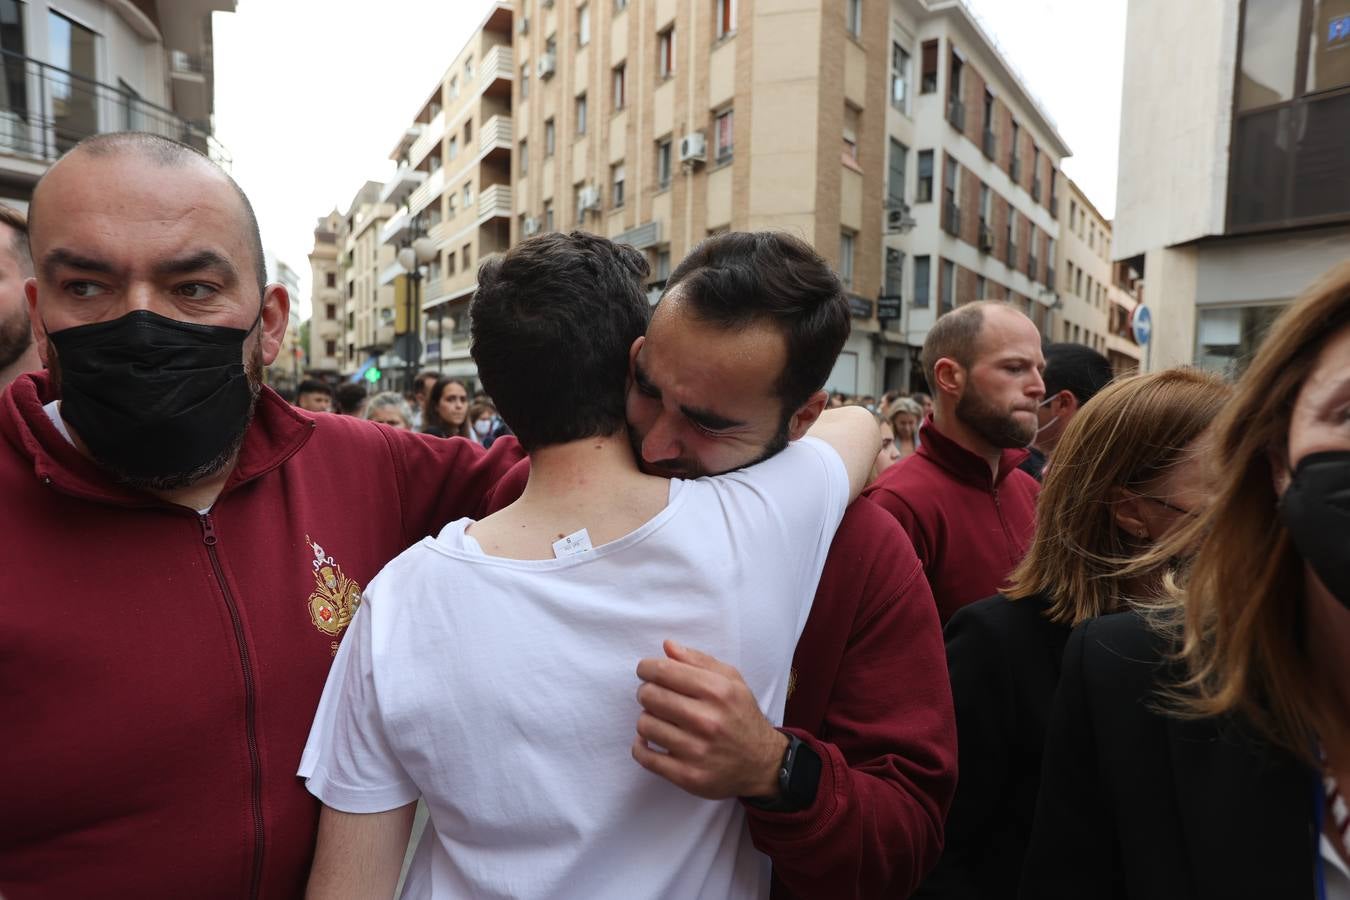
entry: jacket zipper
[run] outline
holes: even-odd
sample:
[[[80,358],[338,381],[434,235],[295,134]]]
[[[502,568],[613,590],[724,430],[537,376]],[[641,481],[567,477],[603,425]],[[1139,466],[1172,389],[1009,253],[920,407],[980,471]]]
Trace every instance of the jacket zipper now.
[[[204,539],[214,574],[223,596],[233,625],[243,671],[245,692],[246,739],[250,758],[251,784],[251,807],[254,829],[254,853],[249,897],[258,898],[261,890],[264,843],[264,820],[262,812],[262,774],[256,730],[256,689],[250,656],[238,608],[227,584],[216,549],[217,538],[210,512],[199,516]]]
[[[1005,546],[1014,565],[1015,567],[1019,561],[1013,545],[1014,543],[1010,532],[1001,506],[999,488],[996,486],[991,489],[992,497],[1003,533],[1005,538]]]

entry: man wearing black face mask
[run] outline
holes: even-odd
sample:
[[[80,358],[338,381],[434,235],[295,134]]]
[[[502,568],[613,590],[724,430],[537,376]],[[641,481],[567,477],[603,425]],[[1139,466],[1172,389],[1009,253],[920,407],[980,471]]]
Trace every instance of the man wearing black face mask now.
[[[226,174],[190,148],[148,134],[93,137],[70,152],[38,184],[29,213],[36,277],[25,286],[38,349],[51,375],[25,375],[0,400],[0,621],[0,719],[10,735],[0,785],[0,893],[8,896],[299,896],[313,847],[318,808],[293,775],[327,671],[368,578],[405,547],[457,517],[479,515],[482,495],[521,454],[514,439],[499,441],[489,454],[466,440],[436,440],[334,416],[308,418],[261,384],[261,369],[277,356],[289,313],[286,288],[265,284],[257,226],[247,200]]]

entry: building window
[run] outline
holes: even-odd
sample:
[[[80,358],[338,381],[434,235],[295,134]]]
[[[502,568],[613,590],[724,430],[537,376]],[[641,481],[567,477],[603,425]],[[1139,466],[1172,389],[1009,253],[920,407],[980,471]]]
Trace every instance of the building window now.
[[[472,80],[474,76],[473,57],[469,56],[466,60],[464,66],[464,73],[465,81],[467,82]]]
[[[844,113],[844,121],[842,138],[843,146],[843,163],[854,168],[858,168],[858,135],[860,127],[860,111],[846,103]]]
[[[920,93],[932,93],[937,91],[938,69],[938,40],[934,39],[923,42],[921,46],[921,80]]]
[[[614,10],[616,13],[625,10],[628,6],[628,0],[614,0]]]
[[[1032,181],[1031,195],[1034,202],[1040,202],[1042,186],[1040,176],[1040,169],[1041,153],[1038,147],[1033,144]]]
[[[1302,3],[1285,0],[1245,0],[1243,18],[1242,53],[1238,84],[1238,110],[1245,110],[1267,106],[1293,99],[1299,50],[1299,25]]]
[[[938,312],[939,316],[953,309],[954,305],[955,264],[951,260],[942,259],[940,267],[939,302]]]
[[[611,79],[612,87],[613,108],[616,112],[626,107],[626,63],[621,63],[612,69],[612,75]]]
[[[551,157],[555,154],[556,138],[555,120],[551,117],[545,120],[544,127],[544,154],[545,158]]]
[[[1006,253],[1005,262],[1009,269],[1016,269],[1017,249],[1016,245],[1017,225],[1017,210],[1010,206],[1008,216],[1005,239]]]
[[[962,100],[963,78],[964,63],[956,48],[953,46],[950,53],[948,91],[947,119],[959,131],[964,131],[964,105]]]
[[[1046,285],[1050,290],[1054,290],[1056,281],[1056,242],[1054,238],[1047,236],[1046,262],[1045,260]]]
[[[907,148],[892,137],[889,142],[887,192],[888,206],[893,209],[899,209],[904,206],[907,154]]]
[[[336,288],[336,272],[326,272],[326,286],[329,288]],[[333,318],[330,313],[330,318]]]
[[[982,150],[986,157],[992,160],[996,155],[997,143],[994,128],[994,97],[991,91],[986,88],[984,92],[983,103],[982,138]]]
[[[449,83],[449,96],[452,101],[459,97],[459,87],[458,76],[452,76]]]
[[[523,176],[528,174],[529,166],[528,143],[526,139],[522,139],[518,145],[519,175]]]
[[[334,303],[328,303],[325,308],[325,318],[331,321],[337,319],[337,305]]]
[[[671,270],[670,263],[670,250],[668,244],[653,251],[654,259],[654,263],[652,267],[652,276],[655,281],[663,282],[668,279]]]
[[[921,150],[918,155],[918,166],[916,203],[931,202],[933,194],[933,150]]]
[[[530,81],[530,65],[528,62],[520,65],[519,82],[519,97],[522,101],[528,99],[529,95]]]
[[[671,77],[675,71],[675,29],[673,25],[658,33],[658,76],[662,79]]]
[[[575,132],[578,137],[583,136],[587,133],[587,97],[584,92],[576,97],[575,104]]]
[[[1011,124],[1011,140],[1009,174],[1013,182],[1020,184],[1021,179],[1020,148],[1020,125],[1014,119]]]
[[[659,190],[669,188],[672,178],[672,138],[666,138],[657,142],[656,149],[656,175]]]
[[[910,54],[898,43],[893,43],[891,58],[891,90],[890,103],[897,109],[908,114],[908,86],[910,62]]]
[[[611,194],[612,206],[617,209],[623,207],[625,200],[625,168],[623,162],[615,165],[611,166]]]
[[[457,212],[457,196],[454,192],[447,194],[448,217],[453,218]]]
[[[976,287],[975,300],[977,301],[986,299],[987,287],[987,283],[986,278],[982,275],[978,275],[976,282]]]
[[[543,231],[550,232],[554,231],[554,213],[552,200],[545,200],[543,204]]]
[[[727,109],[715,115],[714,125],[716,162],[722,164],[728,162],[732,159],[734,146],[733,137],[733,110]]]
[[[577,8],[577,39],[579,47],[584,47],[590,43],[590,12],[588,4],[583,4]]]
[[[929,256],[915,256],[913,270],[914,276],[913,307],[918,308],[928,308],[931,288],[931,265]]]
[[[854,252],[855,235],[850,231],[841,231],[839,259],[839,277],[845,287],[852,287],[853,282]]]
[[[472,118],[465,121],[463,131],[465,148],[468,148],[472,140],[473,126]]]
[[[467,210],[472,203],[473,195],[473,188],[471,182],[466,182],[463,187],[462,195],[465,208]]]
[[[737,0],[714,0],[715,6],[715,36],[719,40],[735,33],[736,28]]]
[[[459,150],[458,137],[453,135],[449,140],[448,145],[448,158],[452,161],[457,158]]]
[[[846,26],[849,34],[856,38],[861,38],[863,19],[863,0],[846,0]]]
[[[942,227],[948,234],[959,238],[961,221],[958,200],[960,193],[960,169],[954,157],[944,154],[944,193],[942,211]]]
[[[336,355],[337,351],[337,343],[335,339],[327,339],[325,342],[325,356],[332,357]]]

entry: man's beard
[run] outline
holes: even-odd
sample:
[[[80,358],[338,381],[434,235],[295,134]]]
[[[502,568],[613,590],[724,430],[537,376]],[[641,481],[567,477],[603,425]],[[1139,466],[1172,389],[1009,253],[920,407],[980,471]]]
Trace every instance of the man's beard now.
[[[0,321],[0,370],[6,369],[20,359],[33,343],[32,331],[26,304],[22,304],[11,315]]]
[[[975,392],[967,388],[957,403],[956,418],[963,422],[993,446],[1001,449],[1026,448],[1035,437],[1036,429],[1034,422],[1024,425],[1019,422],[1011,412],[1002,411],[988,404]]]
[[[119,466],[102,459],[86,444],[85,449],[92,459],[118,483],[139,490],[150,492],[169,492],[183,489],[218,474],[235,459],[254,416],[263,381],[263,362],[260,341],[255,347],[244,367],[250,393],[249,409],[243,424],[230,438],[220,453],[205,463],[183,472],[148,475],[129,473]],[[53,394],[60,397],[61,373],[59,358],[53,346],[49,355],[49,377]]]
[[[635,458],[641,470],[647,474],[670,478],[675,477],[690,479],[724,474],[728,472],[750,467],[768,459],[785,449],[789,442],[789,424],[791,417],[790,413],[784,416],[775,435],[771,438],[757,457],[750,461],[724,470],[713,472],[706,469],[694,458],[681,458],[659,461],[652,463],[645,460],[642,455],[642,439],[629,425],[627,432]]]

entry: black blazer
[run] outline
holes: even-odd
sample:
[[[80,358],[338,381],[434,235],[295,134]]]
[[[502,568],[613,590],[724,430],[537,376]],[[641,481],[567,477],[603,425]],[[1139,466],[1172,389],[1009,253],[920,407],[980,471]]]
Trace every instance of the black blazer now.
[[[1024,866],[1021,896],[1030,900],[1061,898],[1131,898],[1135,900],[1252,900],[1313,898],[1317,843],[1312,827],[1314,774],[1285,753],[1261,742],[1233,719],[1185,721],[1159,711],[1156,686],[1177,681],[1180,667],[1166,660],[1168,647],[1132,612],[1096,618],[1075,629],[1064,654],[1063,671],[1046,745],[1043,778],[1033,835]]]
[[[1014,601],[998,595],[964,607],[954,614],[944,631],[958,730],[958,787],[946,825],[944,851],[939,863],[914,896],[920,898],[987,898],[993,900],[1016,898],[1024,853],[1031,831],[1041,774],[1042,751],[1064,648],[1071,630],[1044,617],[1049,605],[1045,597],[1034,596]]]

